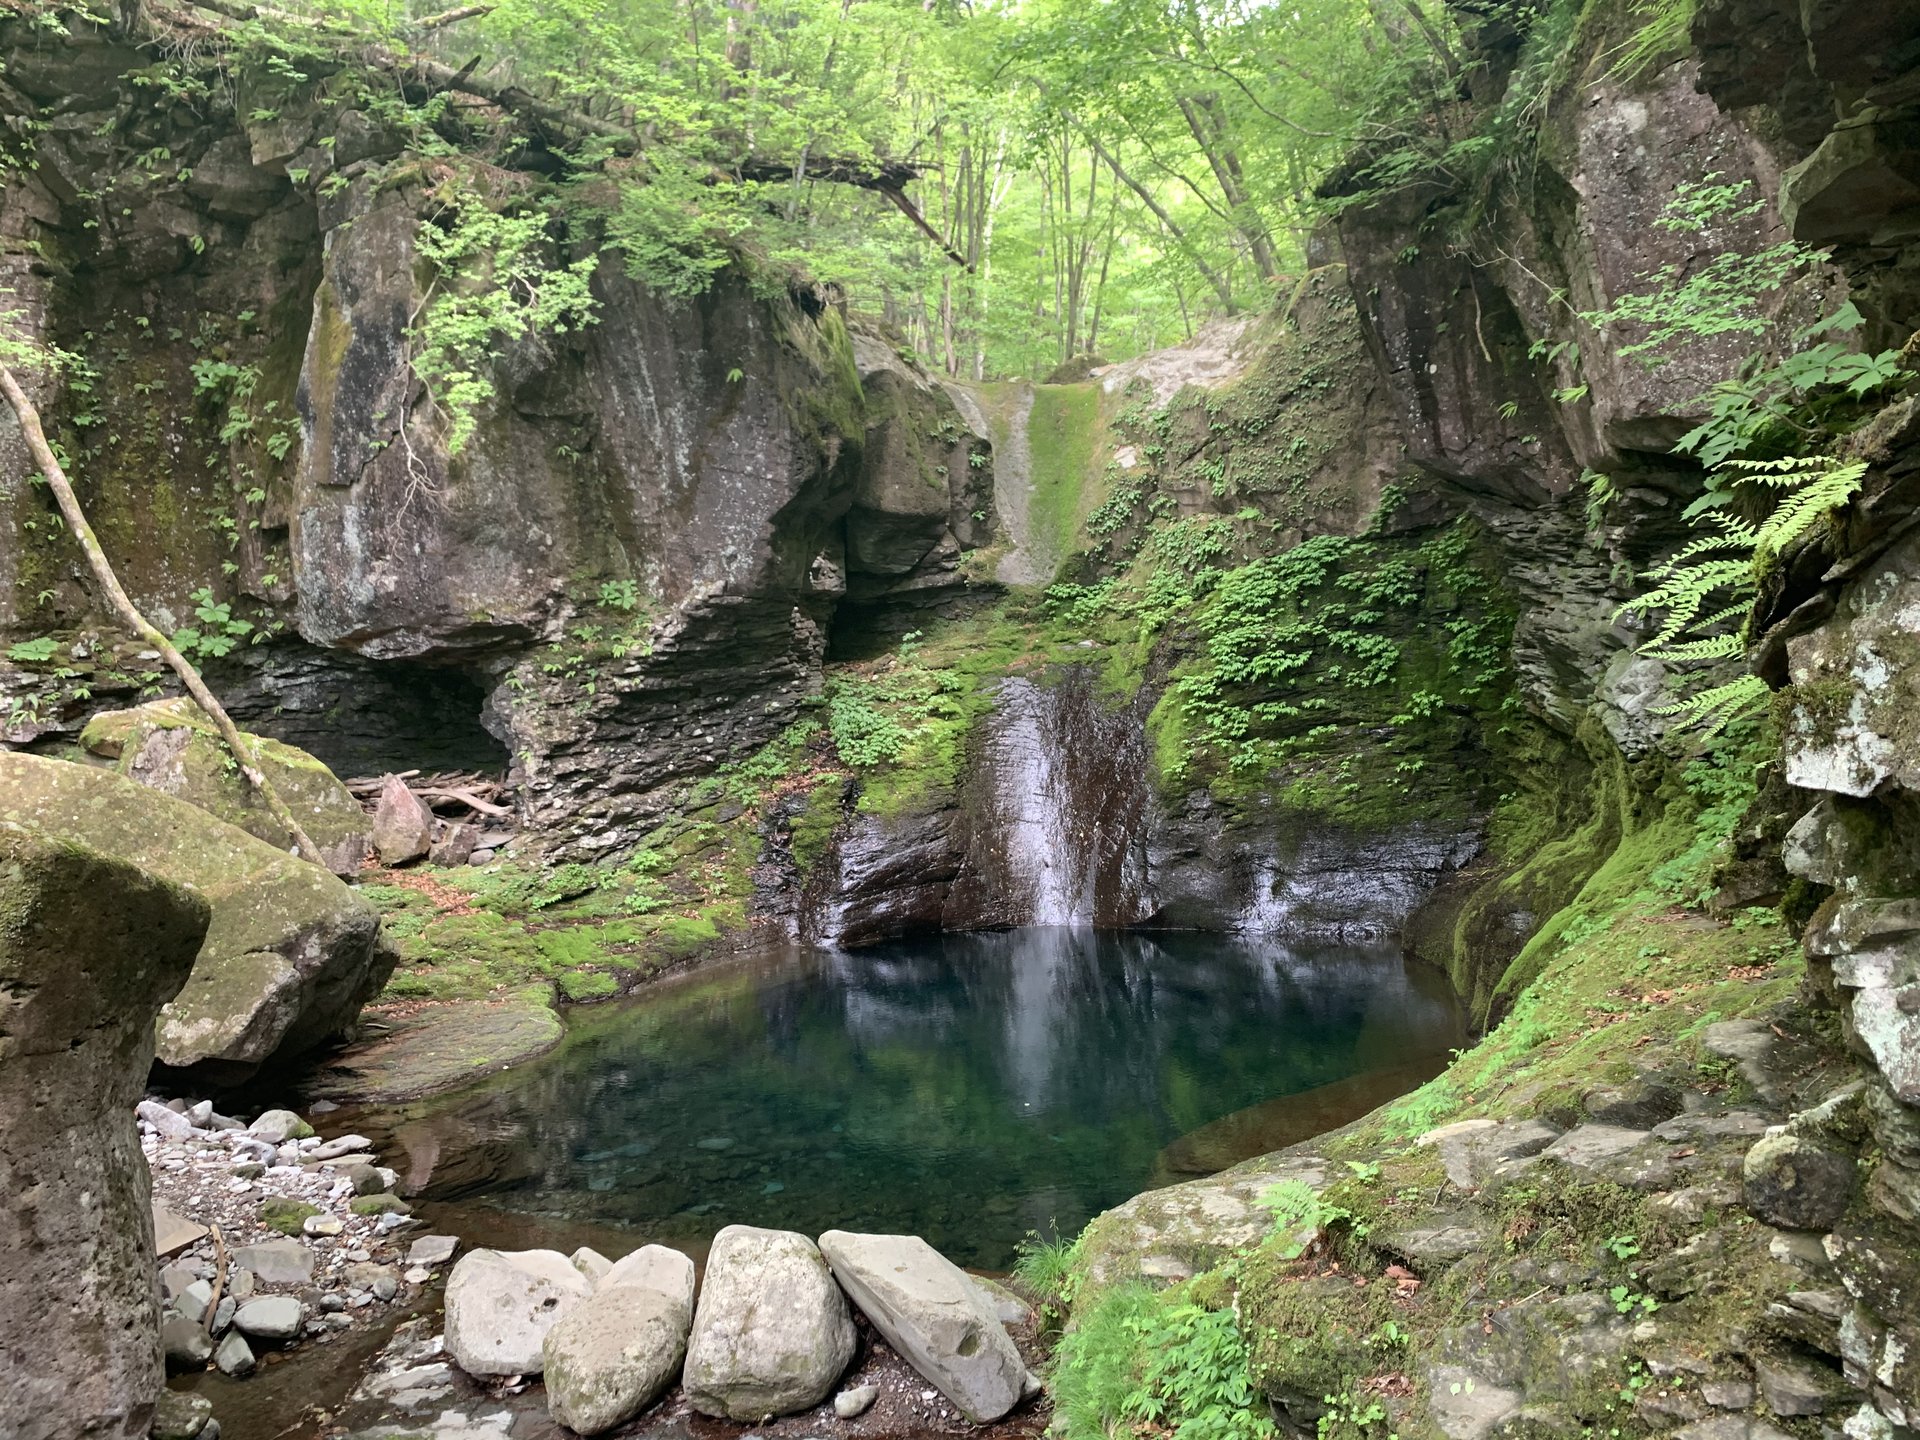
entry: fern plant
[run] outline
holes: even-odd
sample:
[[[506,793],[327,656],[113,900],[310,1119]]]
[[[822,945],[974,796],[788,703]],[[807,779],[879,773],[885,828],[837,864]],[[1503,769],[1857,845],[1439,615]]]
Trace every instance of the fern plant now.
[[[1858,492],[1867,467],[1863,461],[1843,462],[1827,455],[1768,460],[1728,460],[1721,470],[1730,480],[1724,494],[1746,485],[1771,490],[1778,496],[1770,512],[1757,523],[1746,522],[1719,508],[1706,513],[1713,530],[1688,544],[1655,574],[1657,586],[1616,611],[1662,612],[1662,623],[1652,638],[1641,645],[1641,653],[1688,664],[1734,660],[1744,653],[1759,572],[1771,558],[1811,533]],[[1699,728],[1709,736],[1764,704],[1769,688],[1758,676],[1744,675],[1695,693],[1655,713],[1677,718],[1683,728]]]
[[[1898,352],[1862,353],[1847,338],[1865,324],[1860,311],[1849,301],[1832,314],[1792,334],[1785,356],[1754,355],[1698,400],[1706,417],[1676,443],[1677,452],[1695,457],[1707,471],[1703,491],[1682,514],[1702,531],[1654,574],[1655,586],[1618,609],[1661,618],[1640,652],[1686,665],[1735,661],[1745,653],[1759,574],[1773,558],[1809,535],[1859,491],[1867,465],[1809,451],[1849,423],[1873,394],[1911,379]],[[1727,248],[1687,274],[1647,274],[1650,289],[1582,317],[1599,328],[1630,324],[1640,337],[1620,349],[1652,368],[1672,358],[1671,342],[1703,342],[1733,334],[1766,335],[1772,323],[1761,299],[1814,276],[1827,253],[1789,240],[1743,252]],[[1656,225],[1699,236],[1713,249],[1721,223],[1751,219],[1762,208],[1748,181],[1720,185],[1713,173],[1697,184],[1681,186]],[[1763,705],[1769,689],[1757,676],[1742,675],[1697,691],[1656,712],[1712,734]],[[1604,510],[1606,491],[1589,481],[1588,530]]]

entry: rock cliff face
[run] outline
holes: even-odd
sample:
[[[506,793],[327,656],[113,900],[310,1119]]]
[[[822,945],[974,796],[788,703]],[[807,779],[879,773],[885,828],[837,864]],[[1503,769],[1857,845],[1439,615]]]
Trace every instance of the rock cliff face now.
[[[156,1014],[184,983],[207,928],[210,908],[193,890],[39,828],[11,806],[0,826],[0,990],[8,996],[5,1038],[0,1041],[0,1183],[9,1198],[0,1227],[0,1338],[12,1375],[0,1395],[0,1431],[19,1440],[145,1436],[164,1380],[155,1289],[149,1183],[133,1116],[153,1057]]]
[[[415,245],[446,176],[364,113],[312,90],[254,107],[225,92],[199,112],[139,79],[166,56],[82,26],[68,35],[11,21],[0,33],[10,80],[0,110],[39,136],[0,204],[1,266],[28,330],[113,376],[85,402],[43,386],[37,396],[72,447],[83,496],[133,596],[166,626],[191,622],[200,591],[269,638],[214,670],[242,719],[348,769],[416,764],[421,753],[519,768],[527,820],[562,855],[588,859],[637,842],[677,784],[762,745],[816,687],[833,608],[845,596],[884,630],[890,608],[961,601],[960,553],[986,539],[991,466],[945,396],[883,344],[853,341],[830,295],[812,290],[768,296],[731,274],[696,302],[657,296],[609,259],[591,277],[598,322],[572,335],[506,346],[490,367],[494,395],[461,453],[409,369],[408,328],[431,276]],[[4,666],[5,738],[16,745],[75,732],[91,704],[138,690],[153,659],[116,642],[53,525],[16,436],[0,442],[0,634],[57,640],[46,661]],[[146,176],[134,159],[163,152],[166,173]]]

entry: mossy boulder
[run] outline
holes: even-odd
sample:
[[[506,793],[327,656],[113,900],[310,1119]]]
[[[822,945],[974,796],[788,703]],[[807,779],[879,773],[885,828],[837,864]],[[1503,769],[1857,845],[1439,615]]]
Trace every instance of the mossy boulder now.
[[[287,1236],[298,1237],[302,1234],[305,1220],[324,1213],[319,1207],[294,1199],[275,1196],[261,1202],[258,1221],[265,1227]]]
[[[212,921],[185,988],[160,1012],[156,1058],[171,1068],[195,1068],[208,1082],[238,1082],[267,1061],[295,1056],[350,1027],[360,1008],[385,982],[396,958],[381,934],[377,912],[333,875],[288,855],[199,808],[94,767],[16,754],[0,754],[0,793],[6,794],[10,819],[31,830],[131,862],[164,880],[193,889],[211,905]]]
[[[23,812],[11,770],[0,775],[0,1054],[0,1190],[7,1198],[8,1221],[0,1226],[0,1349],[8,1358],[8,1384],[0,1388],[0,1435],[32,1440],[79,1435],[143,1436],[164,1382],[154,1270],[155,1243],[148,1177],[133,1116],[151,1063],[154,1016],[185,981],[209,923],[208,905],[187,888],[66,834],[43,832]]]
[[[1112,1286],[1143,1282],[1156,1287],[1184,1281],[1213,1268],[1231,1255],[1255,1246],[1275,1228],[1276,1216],[1261,1204],[1261,1197],[1281,1184],[1295,1182],[1316,1192],[1327,1183],[1326,1164],[1315,1156],[1285,1152],[1250,1161],[1211,1177],[1150,1190],[1095,1218],[1081,1238],[1077,1269],[1081,1297]]]
[[[211,720],[190,698],[180,697],[96,715],[82,731],[81,744],[90,754],[112,762],[119,775],[192,804],[278,848],[290,849],[293,841],[237,767]],[[251,737],[260,768],[336,874],[355,874],[366,854],[369,820],[359,803],[325,765],[301,749],[270,739]]]

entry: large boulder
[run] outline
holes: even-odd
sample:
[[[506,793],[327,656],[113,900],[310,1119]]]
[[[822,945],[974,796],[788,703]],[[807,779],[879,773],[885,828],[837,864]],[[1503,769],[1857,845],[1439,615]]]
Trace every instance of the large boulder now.
[[[400,778],[389,774],[384,780],[373,818],[373,842],[382,863],[391,867],[405,864],[428,855],[431,846],[433,819],[432,813]]]
[[[636,1249],[612,1264],[597,1284],[603,1290],[623,1286],[639,1286],[653,1289],[672,1299],[691,1315],[694,1306],[696,1271],[692,1260],[683,1253],[664,1246],[649,1244]]]
[[[164,1380],[148,1170],[140,1149],[133,1111],[152,1061],[155,1015],[186,980],[209,925],[209,904],[192,890],[39,824],[41,817],[19,802],[11,770],[0,775],[9,813],[0,823],[0,996],[6,996],[0,1042],[0,1295],[0,1346],[9,1374],[0,1391],[0,1433],[17,1440],[146,1436]]]
[[[551,1328],[592,1293],[592,1285],[563,1254],[546,1249],[512,1252],[476,1249],[463,1256],[453,1269],[445,1294],[445,1342],[448,1353],[463,1370],[474,1376],[533,1374],[543,1370],[543,1345]]]
[[[188,802],[282,850],[290,850],[293,838],[268,810],[258,791],[240,774],[210,718],[188,697],[179,697],[94,716],[82,732],[81,745],[91,754],[113,762],[118,773],[143,785]],[[250,737],[256,762],[335,874],[353,875],[366,855],[369,822],[360,804],[324,764],[302,750],[264,737]]]
[[[1276,1185],[1294,1181],[1318,1192],[1328,1181],[1326,1163],[1315,1156],[1284,1153],[1251,1160],[1215,1176],[1143,1192],[1091,1221],[1082,1245],[1082,1296],[1113,1285],[1141,1282],[1161,1286],[1192,1278],[1262,1240],[1273,1229],[1274,1215],[1261,1204],[1261,1197]]]
[[[546,1335],[543,1349],[544,1379],[550,1412],[555,1420],[582,1435],[596,1435],[615,1428],[650,1405],[675,1379],[685,1355],[692,1311],[680,1298],[647,1285],[628,1283],[601,1289],[558,1321]]]
[[[957,1267],[920,1237],[829,1231],[820,1237],[819,1248],[839,1283],[895,1350],[975,1424],[992,1423],[1012,1409],[1029,1389],[1029,1374],[1015,1346],[976,1285]]]
[[[693,1408],[701,1414],[749,1422],[807,1409],[823,1401],[852,1358],[856,1337],[843,1295],[813,1242],[797,1233],[734,1225],[723,1228],[713,1242],[686,1358],[683,1386]]]
[[[101,851],[199,892],[212,907],[212,920],[188,982],[160,1014],[156,1055],[164,1065],[194,1068],[210,1082],[234,1082],[250,1076],[264,1061],[294,1056],[349,1027],[362,1005],[384,984],[395,958],[372,907],[326,871],[288,855],[195,807],[97,768],[9,753],[0,755],[0,793],[7,794],[10,813],[28,825]]]

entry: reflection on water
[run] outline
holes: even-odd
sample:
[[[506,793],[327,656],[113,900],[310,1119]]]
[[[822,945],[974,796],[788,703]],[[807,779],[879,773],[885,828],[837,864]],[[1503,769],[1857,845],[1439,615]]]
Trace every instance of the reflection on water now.
[[[963,1264],[1003,1269],[1029,1230],[1070,1232],[1149,1183],[1168,1143],[1245,1108],[1373,1071],[1403,1071],[1459,1042],[1459,1018],[1442,982],[1386,950],[1346,947],[1297,948],[1223,937],[1036,928],[893,944],[852,953],[800,953],[663,987],[627,1006],[580,1014],[563,1048],[452,1103],[401,1123],[395,1133],[429,1199],[463,1195],[509,1212],[631,1229],[634,1243],[654,1239],[699,1250],[721,1225],[738,1221],[816,1233],[830,1227],[919,1233]]]

